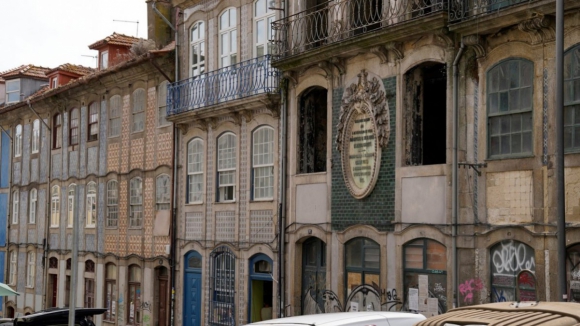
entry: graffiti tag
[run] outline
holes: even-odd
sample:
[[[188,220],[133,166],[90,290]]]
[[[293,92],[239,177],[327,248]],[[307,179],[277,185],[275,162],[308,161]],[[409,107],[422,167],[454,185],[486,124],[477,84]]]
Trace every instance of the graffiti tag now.
[[[474,292],[480,291],[483,287],[483,282],[479,279],[470,279],[472,280],[468,280],[463,283],[459,285],[459,290],[461,294],[464,298],[464,303],[469,304],[473,303],[473,298]]]

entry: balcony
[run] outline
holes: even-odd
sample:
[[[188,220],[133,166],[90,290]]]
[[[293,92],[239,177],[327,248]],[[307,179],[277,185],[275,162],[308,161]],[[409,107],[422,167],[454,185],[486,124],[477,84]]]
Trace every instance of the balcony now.
[[[518,4],[534,2],[538,0],[451,0],[449,7],[449,20],[450,24],[458,23],[467,20],[474,19],[483,15],[493,14]]]
[[[168,85],[167,104],[167,114],[169,119],[175,115],[187,112],[195,111],[212,106],[229,106],[237,100],[242,100],[255,95],[264,94],[279,94],[280,72],[271,66],[271,56],[267,55],[246,61],[174,83]]]
[[[426,17],[438,14],[440,27],[444,27],[446,23],[445,18],[447,14],[447,0],[342,0],[340,1],[330,1],[274,22],[272,26],[275,32],[275,38],[272,42],[274,50],[277,55],[275,65],[284,60],[308,52],[314,52],[318,48],[331,48],[333,44],[339,43],[343,45],[349,41],[362,41],[359,47],[367,47],[369,42],[364,42],[368,35],[380,35],[381,40],[372,43],[385,42],[385,35],[388,40],[405,39],[410,34],[426,32],[438,27],[431,24],[422,24]]]

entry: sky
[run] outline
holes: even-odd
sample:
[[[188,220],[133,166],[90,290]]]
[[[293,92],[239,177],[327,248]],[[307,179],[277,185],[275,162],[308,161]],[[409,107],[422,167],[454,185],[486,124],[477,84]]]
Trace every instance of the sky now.
[[[65,63],[71,63],[95,68],[97,51],[88,49],[89,45],[115,32],[131,36],[147,38],[147,5],[144,0],[0,0],[0,72],[8,70],[22,65],[31,64],[44,67],[53,68]],[[131,21],[140,23],[116,22],[114,20]]]

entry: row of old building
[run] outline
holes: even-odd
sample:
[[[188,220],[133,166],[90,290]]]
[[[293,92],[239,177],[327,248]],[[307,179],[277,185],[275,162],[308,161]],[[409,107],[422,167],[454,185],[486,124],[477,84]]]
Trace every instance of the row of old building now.
[[[28,65],[0,74],[0,93],[5,103],[0,109],[0,261],[6,282],[22,295],[4,299],[5,314],[22,313],[69,304],[73,248],[78,248],[76,305],[106,307],[108,311],[96,320],[102,325],[239,325],[272,317],[351,310],[411,310],[432,316],[456,306],[507,300],[557,300],[555,141],[555,34],[555,0],[388,1],[382,0],[299,1],[233,0],[149,1],[149,42],[116,33],[89,46],[99,52],[98,70],[69,65],[48,69]],[[580,8],[575,0],[565,1],[565,159],[568,300],[580,301]],[[74,226],[79,226],[78,242],[73,242]]]

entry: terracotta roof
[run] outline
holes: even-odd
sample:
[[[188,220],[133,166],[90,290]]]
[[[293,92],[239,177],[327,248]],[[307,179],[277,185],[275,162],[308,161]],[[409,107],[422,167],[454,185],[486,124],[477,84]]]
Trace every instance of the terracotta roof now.
[[[66,63],[48,71],[47,75],[57,71],[63,71],[75,74],[82,76],[92,73],[96,71],[96,69],[79,65],[69,64],[71,63]]]
[[[90,50],[91,49],[97,49],[105,45],[115,45],[126,46],[128,47],[142,39],[114,32],[113,34],[88,46]]]
[[[26,66],[22,65],[21,66],[4,71],[0,72],[0,81],[4,81],[3,75],[19,70],[25,67]]]
[[[5,73],[0,75],[4,79],[8,79],[20,77],[27,77],[37,79],[43,79],[43,80],[47,79],[46,73],[51,69],[43,67],[30,65],[24,65]]]
[[[37,96],[41,95],[49,90],[51,90],[50,89],[49,85],[44,85],[46,86],[43,86],[35,92],[28,97],[28,99],[31,99]]]

